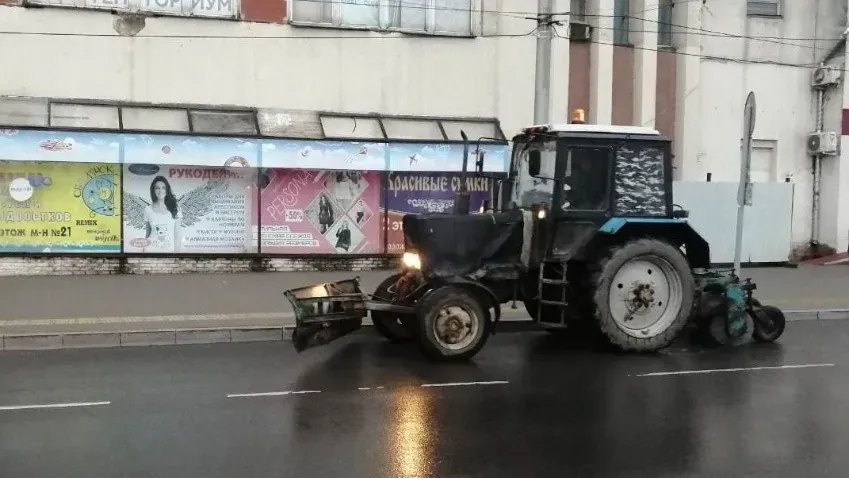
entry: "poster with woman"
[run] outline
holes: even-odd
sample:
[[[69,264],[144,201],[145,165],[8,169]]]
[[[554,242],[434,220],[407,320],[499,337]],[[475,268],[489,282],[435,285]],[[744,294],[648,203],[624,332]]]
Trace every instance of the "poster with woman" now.
[[[228,168],[154,165],[150,164],[128,164],[124,170],[123,192],[124,250],[129,253],[250,253],[258,250],[253,236],[252,215],[255,200],[254,171],[246,168]]]
[[[382,224],[375,213],[379,209],[380,193],[380,173],[367,171],[336,171],[289,169],[272,169],[267,172],[269,178],[268,185],[261,191],[261,251],[265,253],[308,254],[369,254],[382,252]]]

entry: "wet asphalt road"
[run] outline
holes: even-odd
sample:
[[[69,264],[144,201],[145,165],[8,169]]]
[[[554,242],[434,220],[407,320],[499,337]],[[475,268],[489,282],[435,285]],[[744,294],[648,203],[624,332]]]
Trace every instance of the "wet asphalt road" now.
[[[542,333],[499,334],[471,364],[437,365],[425,362],[413,348],[387,344],[365,333],[326,347],[296,355],[288,342],[0,353],[0,475],[4,478],[47,477],[298,477],[630,477],[845,477],[849,466],[849,321],[790,323],[781,344],[711,352],[676,348],[651,357],[619,356],[571,345]],[[74,402],[105,402],[77,408],[19,409],[11,407]],[[714,369],[791,366],[809,367],[709,372]],[[261,396],[265,392],[305,392]],[[644,374],[693,371],[668,375]]]

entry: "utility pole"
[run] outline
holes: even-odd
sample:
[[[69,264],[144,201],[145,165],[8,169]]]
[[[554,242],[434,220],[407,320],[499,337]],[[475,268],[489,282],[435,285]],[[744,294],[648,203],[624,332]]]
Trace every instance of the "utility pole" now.
[[[534,115],[534,124],[540,125],[550,122],[550,81],[551,59],[553,29],[552,18],[553,0],[538,0],[536,55],[535,90]]]

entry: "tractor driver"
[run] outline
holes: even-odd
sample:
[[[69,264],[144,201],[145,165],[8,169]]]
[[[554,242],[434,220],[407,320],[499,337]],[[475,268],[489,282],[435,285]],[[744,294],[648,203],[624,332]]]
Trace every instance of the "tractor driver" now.
[[[598,156],[608,154],[604,150],[584,148],[576,148],[569,151],[569,154],[563,180],[563,188],[561,196],[561,210],[596,210],[604,208],[607,189],[607,179],[606,162],[603,157]]]

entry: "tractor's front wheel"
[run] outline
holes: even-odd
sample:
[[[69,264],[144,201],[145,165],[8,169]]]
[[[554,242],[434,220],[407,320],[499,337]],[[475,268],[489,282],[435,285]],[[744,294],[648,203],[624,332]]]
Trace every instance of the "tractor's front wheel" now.
[[[599,271],[594,278],[594,302],[595,316],[601,331],[610,343],[623,351],[638,352],[654,352],[669,346],[686,325],[693,309],[695,283],[689,264],[681,251],[665,241],[653,239],[640,239],[625,244],[612,250],[600,263]]]
[[[419,306],[419,322],[418,338],[424,354],[433,360],[448,361],[465,361],[476,355],[488,340],[492,326],[487,313],[487,308],[475,294],[461,288],[450,286],[445,286],[433,291],[423,298]]]
[[[413,341],[415,337],[413,329],[406,324],[404,319],[396,314],[390,312],[380,311],[371,311],[371,317],[375,330],[382,336],[393,343],[407,343]],[[395,296],[393,289],[401,275],[400,273],[391,276],[384,280],[377,288],[372,297],[388,302],[392,301]]]

